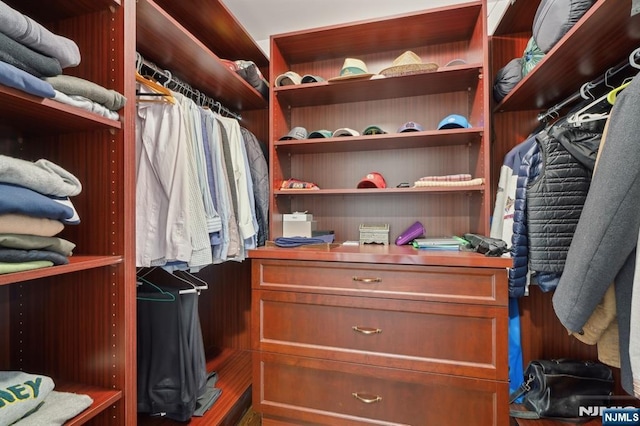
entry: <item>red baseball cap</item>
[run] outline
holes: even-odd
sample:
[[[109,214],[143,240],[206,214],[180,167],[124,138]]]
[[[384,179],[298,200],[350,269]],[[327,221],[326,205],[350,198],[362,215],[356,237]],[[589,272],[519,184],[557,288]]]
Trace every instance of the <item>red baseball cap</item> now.
[[[380,173],[376,172],[370,172],[363,178],[358,182],[357,188],[386,188],[386,181]]]

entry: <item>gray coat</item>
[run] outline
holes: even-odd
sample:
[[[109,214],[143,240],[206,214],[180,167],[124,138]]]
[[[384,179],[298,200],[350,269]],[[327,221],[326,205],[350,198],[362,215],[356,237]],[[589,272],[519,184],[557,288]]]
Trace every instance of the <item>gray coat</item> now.
[[[629,348],[631,298],[635,265],[635,252],[640,224],[640,78],[636,78],[619,95],[611,111],[606,142],[602,144],[597,170],[594,174],[589,192],[568,253],[564,270],[553,298],[553,305],[558,318],[567,329],[574,332],[580,331],[602,298],[611,282],[615,282],[616,299],[619,330],[622,386],[628,393],[633,394]]]

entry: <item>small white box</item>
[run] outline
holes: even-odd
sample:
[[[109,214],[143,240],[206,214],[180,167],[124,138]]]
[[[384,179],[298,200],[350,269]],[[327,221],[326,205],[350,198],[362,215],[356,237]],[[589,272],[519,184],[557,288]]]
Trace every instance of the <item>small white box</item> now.
[[[283,221],[283,237],[305,237],[310,238],[312,237],[312,233],[316,228],[316,221]]]
[[[285,214],[283,215],[283,219],[285,222],[290,221],[301,221],[305,222],[306,221],[310,222],[314,219],[312,214],[307,214],[303,212],[296,212],[292,214]]]

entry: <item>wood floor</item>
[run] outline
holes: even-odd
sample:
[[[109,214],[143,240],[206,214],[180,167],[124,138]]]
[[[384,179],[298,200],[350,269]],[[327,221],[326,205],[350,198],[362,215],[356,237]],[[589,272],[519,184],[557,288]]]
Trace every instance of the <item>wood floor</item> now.
[[[260,426],[262,422],[261,423],[261,418],[260,414],[254,411],[250,408],[238,424],[238,426]]]

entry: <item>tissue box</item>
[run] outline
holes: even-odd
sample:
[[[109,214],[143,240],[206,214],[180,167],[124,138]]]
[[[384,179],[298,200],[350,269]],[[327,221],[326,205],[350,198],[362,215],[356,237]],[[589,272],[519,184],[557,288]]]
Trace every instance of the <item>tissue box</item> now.
[[[286,221],[286,219],[283,223],[283,237],[312,237],[313,232],[316,228],[316,221]]]

